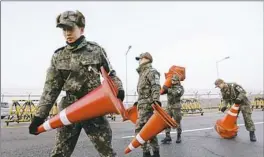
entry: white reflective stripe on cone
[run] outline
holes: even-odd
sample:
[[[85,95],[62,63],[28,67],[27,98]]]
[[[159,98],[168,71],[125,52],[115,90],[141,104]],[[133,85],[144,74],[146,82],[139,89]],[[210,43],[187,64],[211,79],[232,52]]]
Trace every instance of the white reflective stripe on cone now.
[[[239,110],[239,107],[233,106],[232,105],[232,109],[237,110]]]
[[[60,119],[64,125],[67,125],[72,124],[68,119],[66,115],[66,109],[65,109],[61,111],[59,115],[60,117]]]
[[[135,149],[132,144],[131,142],[128,147],[129,147],[130,151],[131,150]]]
[[[237,113],[233,113],[230,111],[227,112],[227,113],[232,116],[237,116]]]
[[[144,144],[145,142],[141,137],[139,133],[136,137],[136,138],[140,144]]]
[[[46,131],[54,129],[50,126],[50,121],[48,120],[44,122],[43,126]]]

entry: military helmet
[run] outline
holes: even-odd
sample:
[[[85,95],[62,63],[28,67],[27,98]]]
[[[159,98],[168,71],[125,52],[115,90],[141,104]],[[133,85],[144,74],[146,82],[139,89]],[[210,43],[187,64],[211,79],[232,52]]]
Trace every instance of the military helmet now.
[[[76,12],[72,11],[66,11],[58,15],[56,19],[56,27],[58,27],[62,28],[66,26],[70,27],[74,27],[75,24],[80,27],[85,27],[85,18],[83,14],[77,10]]]
[[[148,52],[144,52],[146,53],[141,53],[140,56],[139,56],[134,59],[138,60],[144,58],[149,59],[151,63],[153,60],[153,59],[150,53]]]
[[[177,75],[173,75],[172,77],[172,81],[179,81],[179,77]]]
[[[215,82],[215,87],[218,87],[220,84],[225,83],[224,80],[219,78],[219,80],[218,78]]]

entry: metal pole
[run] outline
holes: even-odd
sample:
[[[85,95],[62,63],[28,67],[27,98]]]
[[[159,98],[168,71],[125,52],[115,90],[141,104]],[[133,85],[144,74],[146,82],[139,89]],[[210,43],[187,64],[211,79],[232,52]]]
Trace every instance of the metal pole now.
[[[217,75],[217,78],[219,78],[219,73],[218,66],[218,62],[216,62]]]
[[[128,93],[127,81],[128,83],[127,78],[127,53],[126,55],[126,106],[127,108],[128,99],[128,95],[127,97]]]
[[[216,61],[217,74],[217,78],[219,78],[219,72],[218,63],[225,60],[231,58],[228,56],[218,61]]]
[[[128,81],[127,70],[127,55],[132,46],[130,45],[127,50],[126,55],[126,107],[128,107],[128,84],[127,86]]]

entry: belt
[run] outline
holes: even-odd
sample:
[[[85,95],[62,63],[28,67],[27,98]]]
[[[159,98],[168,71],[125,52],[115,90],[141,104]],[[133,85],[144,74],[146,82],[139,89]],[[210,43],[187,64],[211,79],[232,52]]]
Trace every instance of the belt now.
[[[78,99],[79,99],[88,93],[77,92],[73,93],[73,92],[66,91],[66,96],[67,98],[71,98],[73,96]]]

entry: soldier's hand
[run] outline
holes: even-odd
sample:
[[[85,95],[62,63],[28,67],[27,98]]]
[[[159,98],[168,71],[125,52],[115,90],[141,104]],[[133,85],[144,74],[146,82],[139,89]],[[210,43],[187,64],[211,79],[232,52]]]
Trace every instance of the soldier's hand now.
[[[124,90],[119,90],[117,96],[117,98],[121,100],[123,102],[125,95],[125,94]]]
[[[41,117],[34,116],[31,123],[29,127],[29,133],[31,134],[38,135],[37,130],[38,127],[42,124],[43,124],[43,123],[45,120],[45,118],[39,118]]]
[[[133,106],[137,106],[138,104],[137,100],[133,105]]]
[[[234,103],[236,104],[240,104],[239,105],[243,102],[239,99],[236,99]]]
[[[152,103],[157,104],[160,106],[162,106],[161,102],[159,101],[155,101]]]
[[[227,108],[226,106],[225,106],[221,108],[221,112],[223,112],[224,113]]]
[[[168,87],[164,85],[163,86],[163,90],[164,90],[163,94],[169,93],[168,92]]]

